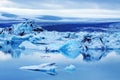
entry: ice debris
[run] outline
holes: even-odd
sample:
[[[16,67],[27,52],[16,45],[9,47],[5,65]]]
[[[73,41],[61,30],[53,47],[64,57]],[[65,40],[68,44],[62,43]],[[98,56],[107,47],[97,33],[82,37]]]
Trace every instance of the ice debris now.
[[[75,71],[76,69],[76,67],[75,66],[71,64],[71,65],[65,67],[65,70],[68,71]]]

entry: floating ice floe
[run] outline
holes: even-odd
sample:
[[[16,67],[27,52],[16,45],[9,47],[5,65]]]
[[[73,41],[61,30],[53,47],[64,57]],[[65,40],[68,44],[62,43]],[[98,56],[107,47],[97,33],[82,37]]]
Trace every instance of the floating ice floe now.
[[[38,71],[43,72],[48,74],[51,75],[56,75],[57,74],[56,70],[57,66],[56,67],[55,63],[46,63],[38,65],[26,66],[21,67],[19,68],[25,70]]]
[[[75,71],[76,69],[76,67],[75,66],[71,64],[71,65],[65,67],[65,70],[68,71]]]

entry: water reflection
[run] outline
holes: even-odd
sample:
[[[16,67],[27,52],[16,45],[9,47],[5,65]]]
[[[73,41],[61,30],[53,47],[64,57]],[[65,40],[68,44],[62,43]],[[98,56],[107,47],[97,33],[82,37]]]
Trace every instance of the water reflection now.
[[[33,49],[34,50],[30,49],[27,49],[23,50],[20,48],[18,49],[10,49],[13,50],[17,50],[15,52],[11,51],[13,52],[6,52],[2,51],[0,52],[1,60],[3,57],[3,60],[8,58],[9,59],[11,58],[9,57],[14,58],[18,58],[22,57],[22,55],[26,56],[30,55],[34,55],[36,52],[38,54],[39,58],[43,59],[47,59],[51,57],[50,54],[52,54],[59,55],[57,56],[58,58],[60,53],[61,55],[62,53],[60,51],[56,50],[58,52],[52,52],[52,50],[48,52],[45,51],[47,50],[41,50],[37,51]],[[106,50],[98,49],[90,49],[81,53],[80,54],[79,56],[82,55],[84,61],[97,61],[101,60],[101,59],[106,57],[108,55],[112,53],[110,52],[116,52],[116,56],[118,54],[120,54],[120,50],[118,49],[112,49],[114,50],[110,49],[104,49]]]
[[[36,52],[44,54],[62,54],[68,58],[73,58],[73,59],[77,58],[80,54],[83,56],[83,60],[86,61],[98,61],[102,59],[104,57],[108,55],[110,51],[116,51],[119,55],[120,50],[119,46],[117,46],[119,48],[114,48],[114,47],[117,47],[115,46],[107,46],[106,43],[104,43],[103,39],[100,37],[96,37],[86,36],[80,40],[68,40],[64,41],[63,39],[62,44],[60,39],[60,41],[58,40],[54,40],[57,42],[51,42],[46,45],[42,44],[37,44],[30,42],[30,39],[34,37],[30,35],[26,35],[28,36],[19,37],[21,36],[12,36],[10,40],[6,39],[0,41],[0,51],[4,53],[5,55],[3,56],[9,55],[7,54],[11,55],[12,58],[20,58],[20,56],[24,53],[22,52],[26,51],[25,55],[31,55],[32,53],[34,54]],[[49,41],[43,41],[47,43]],[[118,45],[118,43],[116,44]],[[111,47],[112,47],[113,47],[112,49]],[[46,57],[45,55],[44,57]],[[48,55],[47,57],[49,57]],[[59,48],[56,48],[57,47]]]

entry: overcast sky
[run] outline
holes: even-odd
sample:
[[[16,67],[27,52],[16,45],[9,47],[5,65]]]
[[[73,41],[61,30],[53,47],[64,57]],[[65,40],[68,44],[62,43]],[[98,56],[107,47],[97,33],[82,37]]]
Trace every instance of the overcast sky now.
[[[52,15],[67,16],[86,17],[84,16],[88,17],[92,16],[93,17],[120,17],[119,15],[120,13],[120,0],[0,0],[0,11],[14,12],[15,13],[24,15],[28,14],[29,15],[39,15],[37,14],[44,15],[42,14],[48,15]]]

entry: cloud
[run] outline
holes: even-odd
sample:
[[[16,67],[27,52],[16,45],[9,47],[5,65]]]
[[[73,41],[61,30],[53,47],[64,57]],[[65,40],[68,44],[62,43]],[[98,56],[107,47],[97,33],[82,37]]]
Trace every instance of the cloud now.
[[[53,16],[66,17],[70,17],[85,18],[120,18],[120,11],[116,10],[112,10],[98,9],[66,9],[52,10],[38,9],[33,10],[35,9],[27,9],[13,8],[1,8],[1,11],[4,12],[13,13],[18,15],[22,15],[26,17],[28,16],[33,17],[31,16],[42,15],[49,15]]]
[[[120,4],[119,6],[120,0],[103,0],[105,1],[101,0],[24,0],[26,1],[22,0],[1,0],[0,3],[3,3],[1,4],[0,5],[2,5],[2,7],[22,8],[31,9],[89,9],[87,8],[94,9],[113,9],[120,10]]]
[[[91,18],[120,18],[120,4],[119,6],[120,0],[104,0],[106,1],[98,0],[24,0],[26,1],[22,0],[0,0],[0,11],[14,13],[20,15],[30,16],[37,15],[48,15],[64,17],[74,17]]]
[[[8,8],[19,7],[19,5],[18,4],[13,2],[14,1],[6,0],[0,0],[0,8],[3,7]]]

